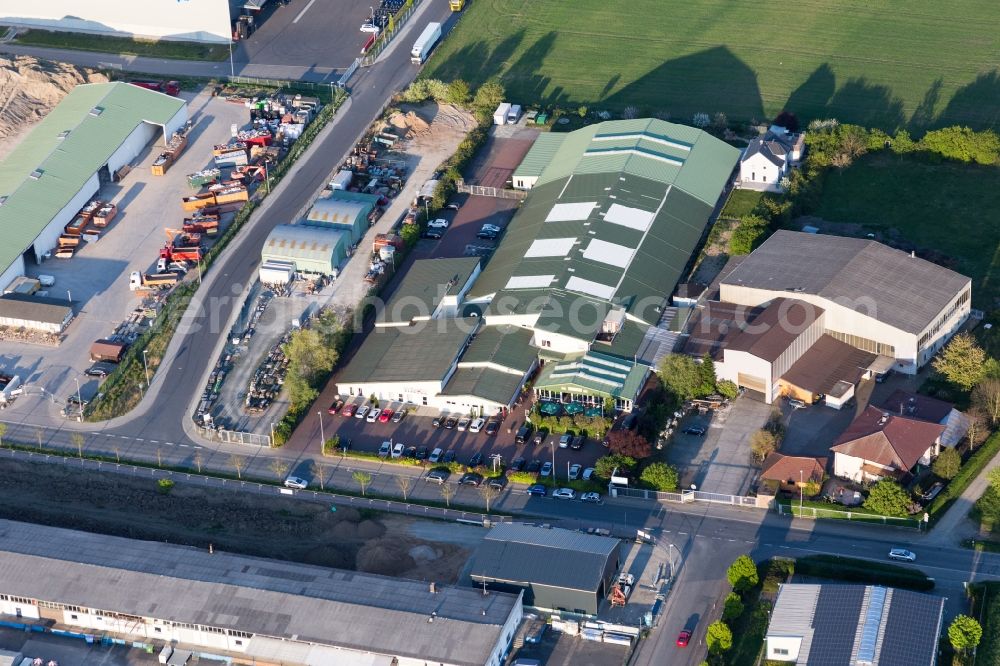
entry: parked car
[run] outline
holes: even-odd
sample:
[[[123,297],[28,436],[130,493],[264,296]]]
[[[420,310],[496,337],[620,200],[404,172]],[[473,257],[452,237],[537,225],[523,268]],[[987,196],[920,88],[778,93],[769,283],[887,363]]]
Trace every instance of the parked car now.
[[[468,417],[463,417],[458,420],[457,427],[457,431],[466,431],[471,423],[471,419]]]
[[[544,497],[547,493],[547,487],[542,484],[533,484],[526,489],[526,493],[533,496],[540,496]]]
[[[425,478],[428,481],[435,482],[440,485],[445,483],[450,476],[450,471],[446,468],[436,468],[429,471]]]
[[[85,372],[86,375],[92,377],[105,378],[113,371],[115,367],[113,364],[105,362],[98,362],[89,367]],[[334,411],[329,413],[336,413]]]
[[[380,415],[382,410],[380,408],[376,407],[371,409],[366,418],[367,423],[373,423],[377,421]]]
[[[376,25],[370,22],[365,22],[360,26],[360,31],[364,33],[371,33],[378,34],[381,29]]]
[[[454,429],[459,421],[455,417],[449,416],[444,420],[443,427],[446,429]]]
[[[559,442],[559,448],[567,448],[572,441],[573,435],[568,433],[565,433],[560,437]]]
[[[515,457],[511,463],[509,469],[512,472],[519,472],[523,470],[526,464],[525,458],[521,457]]]
[[[401,408],[401,409],[395,411],[392,416],[391,423],[399,423],[404,417],[406,413],[406,410]]]
[[[552,473],[552,469],[553,467],[551,462],[545,462],[542,466],[540,472],[540,476],[545,478],[549,477]]]
[[[470,467],[477,467],[483,464],[484,460],[484,454],[480,452],[476,452],[470,459],[468,465]]]
[[[532,440],[532,444],[536,446],[540,446],[544,444],[546,437],[547,433],[543,430],[536,433]]]
[[[448,450],[442,457],[441,462],[446,463],[450,463],[455,461],[457,457],[456,452],[452,450]]]
[[[416,459],[418,451],[417,446],[408,446],[403,453],[404,458]]]
[[[537,459],[531,461],[527,463],[525,467],[525,471],[529,473],[538,473],[541,468],[541,462]]]
[[[378,418],[380,423],[388,423],[392,417],[394,413],[392,409],[386,409],[382,410]]]
[[[423,234],[424,237],[430,239],[439,239],[443,237],[444,230],[437,228],[431,228],[426,230]]]
[[[595,468],[591,467],[587,467],[589,468],[584,469],[581,477],[583,481],[588,481],[592,479],[595,472]]]
[[[589,503],[600,503],[601,499],[600,493],[596,492],[586,492],[580,497],[581,501]]]
[[[403,456],[405,449],[405,445],[402,443],[396,443],[392,449],[391,457],[395,459],[401,458]]]
[[[427,227],[433,229],[447,229],[449,226],[449,221],[443,218],[438,218],[427,222]]]
[[[489,486],[498,490],[502,490],[506,485],[508,480],[506,476],[497,476],[489,479],[488,484]]]
[[[362,405],[356,409],[354,416],[359,419],[364,419],[368,414],[370,410],[369,405]]]
[[[436,463],[440,461],[443,454],[444,453],[442,449],[438,447],[433,450],[428,457],[428,462],[432,463]]]
[[[788,400],[789,405],[794,409],[804,409],[808,406],[804,401],[797,399],[792,398]]]
[[[480,486],[483,480],[483,475],[473,472],[467,472],[459,480],[459,485],[470,485],[474,487]]]
[[[911,562],[915,562],[917,558],[913,552],[902,548],[892,548],[889,552],[888,556],[890,559]]]
[[[499,429],[500,425],[500,421],[494,418],[490,418],[487,422],[485,426],[485,431],[486,435],[491,436],[496,435]]]
[[[461,204],[457,202],[448,202],[445,206],[446,209],[453,210],[459,210],[461,206]]]
[[[703,436],[706,432],[705,427],[698,425],[693,425],[685,428],[682,433],[695,436]]]
[[[442,426],[447,417],[446,414],[441,414],[437,416],[432,420],[432,426],[436,428]]]
[[[679,647],[687,647],[692,636],[692,632],[688,630],[682,630],[679,634],[676,640],[676,645]]]
[[[942,491],[944,487],[941,482],[936,482],[925,492],[920,497],[925,501],[931,501],[935,499],[938,494]]]
[[[354,416],[356,411],[357,407],[354,403],[349,403],[345,405],[340,414],[345,417],[350,417]]]
[[[578,464],[574,464],[569,468],[568,477],[571,480],[577,480],[579,477],[582,470],[582,465]]]
[[[560,488],[553,491],[552,497],[558,499],[568,499],[570,500],[575,499],[575,491],[570,488]]]
[[[578,450],[582,449],[586,438],[582,435],[576,435],[572,440],[570,444],[570,448],[574,450]]]
[[[482,418],[476,418],[470,423],[469,428],[469,432],[475,433],[479,433],[482,429],[486,422],[486,420]]]
[[[392,453],[392,444],[388,441],[384,441],[381,445],[378,451],[378,456],[382,458],[389,457]]]
[[[427,446],[422,446],[417,449],[415,456],[417,460],[426,460],[429,455],[429,450]]]
[[[532,432],[532,428],[529,424],[521,425],[516,434],[515,439],[516,444],[521,445],[525,444],[530,436]]]
[[[330,406],[327,411],[329,415],[334,415],[338,414],[343,406],[343,401],[339,400],[335,400]],[[94,368],[95,367],[101,364],[95,364]],[[87,370],[88,374],[91,371]]]
[[[290,476],[285,479],[284,484],[285,487],[295,489],[306,489],[308,486],[308,482],[300,477]]]

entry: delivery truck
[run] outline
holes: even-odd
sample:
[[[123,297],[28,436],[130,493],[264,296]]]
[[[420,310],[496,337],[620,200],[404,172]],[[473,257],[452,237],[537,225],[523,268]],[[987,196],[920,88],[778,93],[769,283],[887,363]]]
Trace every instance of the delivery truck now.
[[[411,62],[415,64],[422,64],[427,58],[433,48],[441,37],[441,24],[437,22],[431,22],[425,28],[417,40],[411,50]]]

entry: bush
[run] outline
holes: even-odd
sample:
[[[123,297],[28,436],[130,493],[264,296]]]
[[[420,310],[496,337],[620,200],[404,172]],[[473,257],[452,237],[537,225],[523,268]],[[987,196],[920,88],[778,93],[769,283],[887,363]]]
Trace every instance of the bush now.
[[[716,383],[716,391],[722,396],[731,400],[736,398],[739,393],[739,388],[735,383],[729,380],[722,380]]]
[[[606,480],[610,480],[613,472],[617,468],[622,472],[630,471],[636,465],[636,460],[629,456],[613,454],[598,459],[595,463],[595,474],[599,477]]]
[[[739,224],[730,236],[729,245],[729,255],[748,255],[755,249],[757,245],[765,239],[768,234],[769,226],[768,221],[762,217],[755,215],[743,216]]]
[[[729,621],[738,617],[743,613],[744,605],[740,596],[735,592],[730,592],[725,599],[722,616],[724,620]]]
[[[992,165],[1000,161],[1000,137],[991,130],[976,132],[967,127],[954,126],[927,132],[920,142],[919,147],[924,150],[944,158],[968,163],[969,162],[986,165]]]
[[[647,466],[642,472],[639,479],[646,485],[654,490],[666,492],[673,492],[677,490],[679,481],[679,476],[676,467],[658,461]]]
[[[948,480],[952,479],[959,471],[961,464],[961,456],[953,447],[948,447],[943,449],[932,465],[932,470],[934,474],[943,479]]]
[[[172,490],[175,485],[174,480],[162,478],[157,481],[158,491],[162,494],[168,494]]]
[[[714,654],[720,654],[729,650],[732,648],[733,640],[732,632],[728,626],[719,619],[708,626],[706,634],[706,643],[709,653]]]
[[[731,564],[727,571],[727,579],[736,592],[741,593],[746,591],[756,586],[759,582],[759,573],[756,565],[752,559],[747,555],[741,555]]]
[[[982,471],[990,461],[1000,450],[1000,433],[995,433],[969,457],[956,475],[926,509],[931,518],[935,519],[945,511],[965,490],[968,486]]]
[[[934,588],[934,581],[918,570],[908,567],[851,558],[827,555],[814,555],[796,559],[795,574],[832,579],[840,581],[884,585],[920,591],[928,591]]]
[[[635,431],[627,430],[618,430],[611,432],[608,436],[608,449],[614,453],[637,459],[641,459],[649,457],[652,453],[652,447],[651,443]]]
[[[873,486],[863,504],[864,508],[882,515],[888,516],[903,517],[907,516],[911,500],[909,493],[896,481],[884,478]]]
[[[975,585],[973,589],[982,606],[981,611],[981,618],[983,633],[983,639],[976,653],[976,665],[981,666],[1000,666],[1000,583],[990,582]]]
[[[532,484],[536,483],[538,478],[536,473],[521,471],[518,472],[510,472],[508,475],[509,481],[513,483]]]

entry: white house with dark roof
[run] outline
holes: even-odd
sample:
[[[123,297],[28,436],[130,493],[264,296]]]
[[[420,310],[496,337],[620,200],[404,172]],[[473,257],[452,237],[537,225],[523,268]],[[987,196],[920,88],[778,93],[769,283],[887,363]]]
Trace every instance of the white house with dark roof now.
[[[739,184],[741,188],[777,192],[782,191],[781,181],[801,159],[804,149],[804,135],[791,133],[783,127],[772,126],[765,135],[751,141],[740,159],[740,167]]]

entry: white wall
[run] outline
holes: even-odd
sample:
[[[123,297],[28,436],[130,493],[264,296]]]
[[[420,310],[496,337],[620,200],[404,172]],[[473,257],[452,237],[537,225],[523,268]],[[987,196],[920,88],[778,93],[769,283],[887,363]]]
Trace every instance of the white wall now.
[[[126,164],[130,163],[152,141],[161,135],[161,126],[143,122],[136,127],[108,159],[107,164],[111,174],[113,174]]]
[[[723,361],[715,364],[716,373],[719,380],[727,379],[739,385],[739,374],[750,375],[762,379],[770,391],[765,392],[765,400],[767,404],[771,404],[776,392],[776,378],[772,377],[772,365],[764,360],[747,352],[725,349]]]
[[[16,278],[25,274],[25,265],[23,255],[19,255],[15,261],[0,274],[0,290],[5,289]]]
[[[802,639],[801,637],[795,636],[773,636],[769,635],[766,639],[767,649],[767,659],[781,661],[797,661]]]
[[[539,177],[535,176],[514,176],[513,181],[513,188],[521,190],[530,190],[536,183]]]
[[[38,236],[33,244],[36,260],[40,263],[44,253],[52,250],[57,247],[59,237],[63,232],[66,225],[71,222],[82,207],[99,192],[99,180],[96,172],[88,180],[84,186],[72,200],[59,212]]]
[[[442,389],[445,382],[437,381],[411,382],[363,383],[352,383],[338,384],[338,391],[342,397],[350,395],[357,398],[360,388],[362,397],[367,398],[373,394],[384,403],[388,401],[394,402],[402,400],[420,406],[425,397],[430,405],[432,400]]]
[[[163,127],[163,131],[164,143],[168,142],[171,136],[182,127],[188,121],[188,106],[186,102],[178,111]]]
[[[573,353],[583,353],[588,351],[590,347],[588,342],[586,341],[552,332],[540,330],[535,330],[532,342],[533,345],[541,349],[549,349],[556,352],[568,354]]]
[[[14,600],[0,600],[0,613],[16,617],[20,612],[20,616],[24,618],[37,619],[40,617],[38,607],[31,603],[27,603]]]
[[[0,0],[0,23],[69,31],[144,37],[148,38],[225,43],[231,39],[229,0],[46,0],[32,3],[22,0]]]

